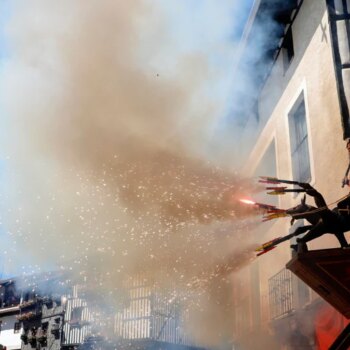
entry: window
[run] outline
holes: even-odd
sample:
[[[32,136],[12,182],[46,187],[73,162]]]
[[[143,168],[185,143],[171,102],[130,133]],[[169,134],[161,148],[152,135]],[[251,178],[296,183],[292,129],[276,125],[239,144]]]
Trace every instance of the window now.
[[[82,317],[83,307],[76,307],[72,309],[71,314],[71,320],[70,322],[71,324],[78,323],[81,321]]]
[[[42,322],[41,328],[43,332],[46,332],[48,328],[49,324],[48,322],[44,322],[43,324]]]
[[[21,323],[19,322],[15,322],[14,325],[14,333],[19,333],[21,329]]]
[[[305,182],[309,182],[311,178],[310,160],[308,142],[308,133],[306,121],[305,104],[303,95],[298,100],[298,102],[289,115],[289,125],[290,135],[291,153],[292,163],[293,179],[296,181]]]
[[[20,297],[17,292],[14,284],[12,283],[8,285],[7,285],[5,289],[4,298],[4,307],[10,307],[18,305],[20,302]]]
[[[286,72],[294,56],[294,48],[292,32],[292,27],[290,26],[285,35],[282,47],[283,60],[284,72]]]

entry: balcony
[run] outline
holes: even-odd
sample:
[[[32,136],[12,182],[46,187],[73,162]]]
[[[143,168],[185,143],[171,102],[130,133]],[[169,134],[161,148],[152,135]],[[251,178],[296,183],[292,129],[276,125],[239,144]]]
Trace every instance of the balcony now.
[[[269,298],[270,316],[272,320],[284,317],[288,315],[294,311],[294,297],[293,292],[292,273],[288,270],[284,268],[279,272],[275,275],[269,279]]]
[[[350,319],[350,249],[335,248],[337,249],[331,249],[315,250],[297,254],[287,263],[287,268],[307,284],[311,288],[325,300],[346,317]]]

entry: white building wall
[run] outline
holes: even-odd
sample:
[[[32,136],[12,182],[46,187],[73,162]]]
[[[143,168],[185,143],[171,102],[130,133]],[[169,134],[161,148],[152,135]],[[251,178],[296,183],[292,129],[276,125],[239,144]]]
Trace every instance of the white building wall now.
[[[256,145],[245,166],[244,173],[252,175],[257,167],[272,139],[276,140],[277,175],[281,178],[292,179],[292,168],[289,135],[288,115],[298,97],[303,93],[305,97],[306,113],[309,135],[309,144],[312,179],[311,183],[324,195],[328,204],[347,194],[349,190],[341,188],[341,182],[348,163],[347,153],[342,137],[341,121],[328,27],[328,20],[324,1],[304,0],[302,7],[292,27],[295,51],[295,55],[290,66],[284,75],[282,67],[282,54],[278,59],[270,77],[266,83],[260,99],[260,116],[268,120],[257,141]],[[265,265],[264,259],[278,255],[280,259],[281,264],[271,264],[268,273],[272,275],[290,259],[290,251],[288,247],[263,256],[261,265]],[[288,219],[278,219],[269,231],[268,238],[288,234],[289,224]],[[279,197],[279,207],[284,208],[289,208],[300,202],[301,195],[295,196],[290,194]],[[315,248],[328,247],[336,243],[336,239],[329,234],[310,243]],[[282,90],[276,92],[276,85],[279,89],[283,86]],[[308,199],[309,204],[314,204],[312,199]],[[323,32],[326,25],[326,39]],[[314,32],[311,36],[312,28]]]
[[[16,350],[21,349],[21,340],[20,338],[22,330],[21,329],[18,333],[14,333],[14,325],[17,320],[16,315],[10,315],[12,316],[7,316],[1,317],[0,315],[1,325],[0,340],[0,344],[7,347],[7,350]]]
[[[327,203],[332,203],[350,192],[348,188],[341,188],[341,182],[348,164],[348,156],[342,136],[341,120],[328,24],[328,15],[326,9],[325,1],[305,0],[292,27],[295,54],[287,71],[284,71],[282,53],[280,54],[270,75],[262,91],[259,102],[259,111],[260,123],[264,125],[253,149],[242,171],[245,176],[253,176],[265,152],[273,139],[276,143],[276,149],[277,177],[284,179],[292,179],[292,168],[288,119],[288,115],[300,94],[304,93],[305,99],[312,178],[311,182],[324,196]],[[257,261],[259,265],[259,286],[261,294],[261,310],[267,310],[268,280],[282,269],[292,256],[289,243],[285,242],[272,251],[259,257]],[[262,224],[256,231],[251,233],[256,239],[257,245],[275,238],[288,234],[290,229],[290,218],[281,218],[276,220],[271,224]],[[338,247],[338,243],[333,235],[325,235],[307,244],[309,248],[316,249]],[[299,203],[302,195],[287,194],[279,197],[279,207],[284,209],[289,208]],[[249,266],[242,273],[242,277],[249,276]],[[306,203],[314,205],[313,200],[309,197]],[[252,324],[252,320],[247,320],[248,325]],[[266,319],[262,311],[261,319]],[[348,232],[347,237],[349,242],[350,236]],[[252,315],[255,310],[249,310]]]

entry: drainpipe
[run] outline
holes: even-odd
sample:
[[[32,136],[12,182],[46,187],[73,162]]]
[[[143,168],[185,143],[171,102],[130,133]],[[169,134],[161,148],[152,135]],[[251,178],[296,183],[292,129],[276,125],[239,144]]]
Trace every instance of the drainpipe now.
[[[326,0],[327,9],[328,11],[330,34],[335,72],[337,84],[337,88],[341,114],[341,118],[343,130],[343,138],[345,139],[350,137],[350,68],[350,0]]]

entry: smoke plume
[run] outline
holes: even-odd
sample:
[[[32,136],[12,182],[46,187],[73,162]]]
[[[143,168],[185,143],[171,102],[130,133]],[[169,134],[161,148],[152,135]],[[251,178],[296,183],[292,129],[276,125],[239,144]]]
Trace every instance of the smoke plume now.
[[[160,10],[145,1],[56,1],[38,1],[27,3],[15,1],[7,31],[10,49],[9,58],[3,63],[1,83],[1,101],[7,129],[2,136],[2,147],[7,158],[4,162],[4,183],[2,195],[5,206],[2,220],[7,236],[11,241],[12,264],[20,262],[20,256],[48,268],[60,265],[79,273],[93,270],[106,277],[104,288],[113,290],[124,276],[141,273],[147,275],[164,288],[175,281],[179,289],[202,290],[196,310],[201,310],[194,319],[193,329],[212,329],[207,342],[215,343],[218,336],[227,336],[231,331],[230,319],[224,311],[229,308],[227,274],[249,262],[252,248],[246,236],[244,218],[251,214],[236,203],[239,196],[256,190],[250,181],[241,178],[227,169],[218,168],[204,157],[202,152],[221,106],[205,90],[217,78],[205,55],[198,52],[177,57],[174,65],[161,62],[165,42],[171,42]],[[221,288],[213,288],[219,280]]]

